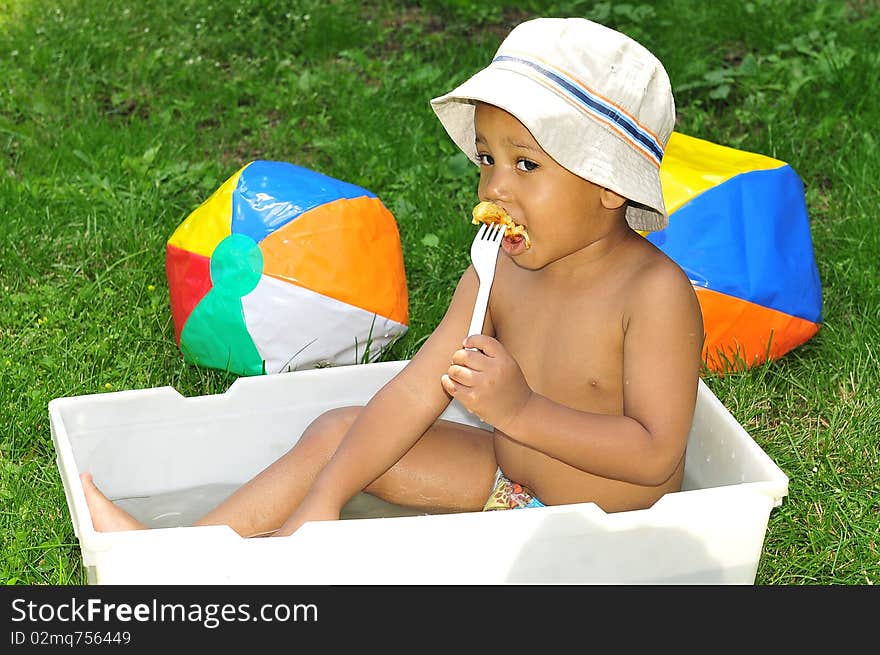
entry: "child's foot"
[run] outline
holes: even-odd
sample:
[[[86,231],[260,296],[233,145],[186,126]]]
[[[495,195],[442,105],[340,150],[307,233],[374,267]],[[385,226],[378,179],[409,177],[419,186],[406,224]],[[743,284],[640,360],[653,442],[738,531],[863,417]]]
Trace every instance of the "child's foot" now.
[[[114,504],[95,486],[91,473],[82,473],[80,477],[94,527],[96,531],[118,531],[142,529],[147,528],[122,509]]]

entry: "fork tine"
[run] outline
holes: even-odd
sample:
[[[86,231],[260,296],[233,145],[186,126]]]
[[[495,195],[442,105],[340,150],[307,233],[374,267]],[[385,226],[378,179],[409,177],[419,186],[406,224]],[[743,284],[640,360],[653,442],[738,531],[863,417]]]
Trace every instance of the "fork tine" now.
[[[471,246],[471,254],[472,266],[479,279],[479,285],[469,328],[468,335],[482,332],[491,287],[495,272],[495,268],[499,252],[501,239],[506,230],[504,226],[496,224],[489,225],[483,224]]]

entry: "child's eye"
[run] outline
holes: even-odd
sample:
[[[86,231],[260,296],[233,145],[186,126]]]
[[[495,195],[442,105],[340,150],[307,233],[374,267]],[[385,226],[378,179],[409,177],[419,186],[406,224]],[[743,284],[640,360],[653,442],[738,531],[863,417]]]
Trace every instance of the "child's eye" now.
[[[530,160],[526,159],[519,159],[517,162],[517,169],[528,172],[536,169],[540,166],[538,164]]]
[[[494,160],[490,155],[483,153],[478,153],[476,159],[478,164],[484,166],[494,165]]]

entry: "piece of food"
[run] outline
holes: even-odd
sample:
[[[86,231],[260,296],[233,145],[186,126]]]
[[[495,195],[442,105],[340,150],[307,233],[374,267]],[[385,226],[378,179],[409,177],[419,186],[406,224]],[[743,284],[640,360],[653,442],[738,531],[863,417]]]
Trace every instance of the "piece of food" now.
[[[473,216],[472,223],[477,224],[484,223],[489,225],[498,224],[505,226],[505,236],[513,238],[518,237],[524,238],[526,249],[530,248],[530,239],[525,227],[521,225],[517,225],[510,217],[503,208],[489,201],[482,201],[475,206],[472,212]]]

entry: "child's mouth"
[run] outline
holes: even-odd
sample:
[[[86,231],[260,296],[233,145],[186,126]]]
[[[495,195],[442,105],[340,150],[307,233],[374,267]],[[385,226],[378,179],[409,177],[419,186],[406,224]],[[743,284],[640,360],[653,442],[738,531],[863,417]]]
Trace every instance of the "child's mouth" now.
[[[527,245],[523,236],[505,236],[502,241],[502,249],[510,256],[515,256],[520,254],[527,249]]]
[[[530,247],[530,239],[525,226],[515,223],[503,208],[489,201],[482,201],[473,208],[473,224],[483,223],[490,225],[498,224],[504,226],[506,235],[502,242],[503,249],[509,254],[518,254]]]

